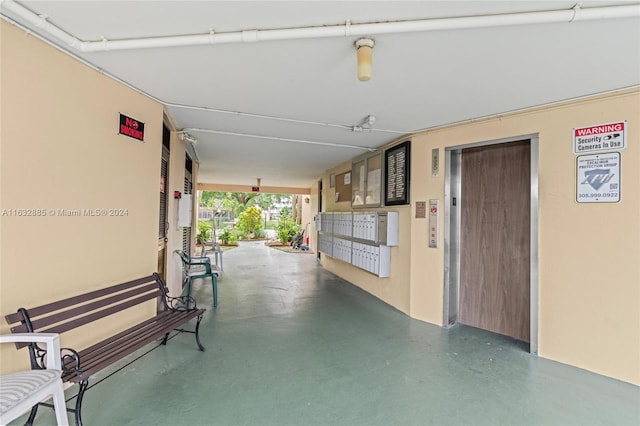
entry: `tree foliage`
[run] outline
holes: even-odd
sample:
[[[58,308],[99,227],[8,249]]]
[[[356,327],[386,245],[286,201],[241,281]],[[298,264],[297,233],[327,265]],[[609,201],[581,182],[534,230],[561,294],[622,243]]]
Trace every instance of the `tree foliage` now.
[[[262,212],[260,208],[256,206],[252,206],[245,209],[239,216],[237,226],[240,230],[244,231],[250,234],[254,234],[258,231],[262,230]]]
[[[201,195],[200,202],[200,207],[210,207],[229,212],[231,217],[237,217],[249,207],[256,206],[260,208],[264,211],[268,211],[272,209],[276,203],[280,203],[291,198],[289,194],[277,194],[255,193],[208,191],[203,191]]]

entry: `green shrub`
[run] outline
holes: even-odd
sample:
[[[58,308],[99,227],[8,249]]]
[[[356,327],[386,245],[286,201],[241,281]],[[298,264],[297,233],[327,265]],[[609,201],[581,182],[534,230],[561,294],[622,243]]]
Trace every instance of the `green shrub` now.
[[[249,239],[249,234],[245,231],[237,228],[233,230],[233,235],[235,236],[236,240],[244,240]]]
[[[293,220],[290,215],[281,215],[280,219],[276,228],[279,241],[284,244],[291,240],[294,235],[299,232],[301,228],[300,225],[296,224]]]
[[[221,234],[219,236],[220,239],[223,244],[230,244],[234,238],[237,243],[237,237],[233,234],[229,228],[225,228]]]
[[[198,232],[197,239],[202,243],[209,241],[210,241],[211,237],[212,225],[207,221],[199,221],[198,224]]]

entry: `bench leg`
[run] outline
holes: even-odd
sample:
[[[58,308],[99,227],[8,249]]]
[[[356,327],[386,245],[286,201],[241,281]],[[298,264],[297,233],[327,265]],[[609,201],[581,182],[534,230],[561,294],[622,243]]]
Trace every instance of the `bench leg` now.
[[[217,276],[214,274],[211,275],[212,283],[213,302],[213,306],[216,307],[217,307],[218,303],[217,298]]]
[[[38,408],[38,404],[37,404],[32,407],[32,408],[29,416],[25,424],[27,426],[32,426],[34,420],[37,413]]]
[[[199,350],[203,352],[205,351],[205,347],[202,344],[199,337],[199,329],[200,323],[202,319],[202,315],[199,315],[197,321],[197,323],[195,329],[195,336],[198,347]]]
[[[161,342],[162,345],[166,345],[167,343],[168,338],[170,334],[171,333],[166,333],[164,337]]]
[[[77,426],[82,426],[81,411],[82,402],[84,394],[88,387],[88,380],[84,380],[79,383],[79,389],[78,394],[76,398],[75,411],[75,420]]]

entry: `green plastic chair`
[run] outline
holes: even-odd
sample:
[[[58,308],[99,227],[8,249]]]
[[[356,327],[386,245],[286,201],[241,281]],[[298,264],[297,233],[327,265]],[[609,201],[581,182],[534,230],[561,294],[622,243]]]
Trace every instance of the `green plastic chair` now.
[[[218,303],[217,296],[217,286],[218,272],[212,269],[210,257],[202,257],[190,256],[181,250],[176,250],[175,253],[177,253],[182,261],[183,269],[183,283],[186,283],[186,296],[191,296],[192,284],[193,280],[210,278],[212,283],[213,299],[213,306],[217,307]]]

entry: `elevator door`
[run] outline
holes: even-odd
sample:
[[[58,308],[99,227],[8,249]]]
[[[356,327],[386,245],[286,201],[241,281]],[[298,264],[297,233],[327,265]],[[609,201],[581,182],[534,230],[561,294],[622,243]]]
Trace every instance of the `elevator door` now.
[[[461,197],[459,322],[513,337],[526,342],[530,342],[530,201],[531,188],[530,159],[530,141],[523,141],[471,148],[462,150],[461,163]]]

